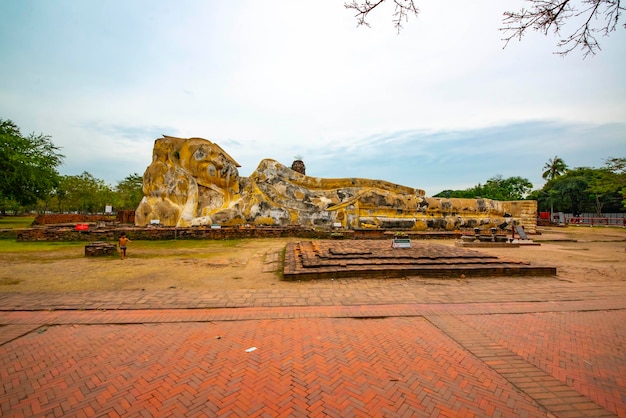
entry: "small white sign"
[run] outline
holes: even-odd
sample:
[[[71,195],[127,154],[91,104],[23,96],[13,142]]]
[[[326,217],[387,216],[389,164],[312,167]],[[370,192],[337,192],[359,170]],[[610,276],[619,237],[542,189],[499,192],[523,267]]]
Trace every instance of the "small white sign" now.
[[[407,238],[394,238],[393,240],[392,247],[395,248],[411,248],[411,240]]]

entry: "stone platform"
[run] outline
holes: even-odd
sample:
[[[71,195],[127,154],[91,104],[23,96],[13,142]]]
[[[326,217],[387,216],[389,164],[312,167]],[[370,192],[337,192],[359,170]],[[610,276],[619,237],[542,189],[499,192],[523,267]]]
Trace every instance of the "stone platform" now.
[[[286,281],[360,277],[376,278],[416,276],[459,278],[463,276],[549,276],[556,275],[556,267],[542,266],[534,266],[525,262],[502,258],[462,248],[413,240],[411,248],[392,248],[391,240],[377,241],[364,240],[360,241],[353,240],[347,241],[320,240],[289,243],[286,248],[283,277]]]

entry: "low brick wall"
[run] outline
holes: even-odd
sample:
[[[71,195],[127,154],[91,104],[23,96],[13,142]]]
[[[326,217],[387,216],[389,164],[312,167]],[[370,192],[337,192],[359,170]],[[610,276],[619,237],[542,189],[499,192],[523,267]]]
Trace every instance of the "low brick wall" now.
[[[16,239],[18,241],[106,241],[116,240],[121,230],[117,231],[114,229],[95,229],[83,231],[78,231],[73,227],[39,227],[28,229],[19,230]]]
[[[462,235],[461,231],[449,231],[445,230],[441,231],[437,230],[421,231],[406,230],[402,233],[412,239],[459,239]],[[380,229],[356,229],[352,231],[348,231],[351,233],[350,239],[393,239],[394,234],[399,231]]]
[[[85,223],[108,222],[116,221],[115,215],[97,215],[75,214],[42,214],[37,216],[33,222],[33,225],[43,225],[66,224]]]
[[[232,228],[228,227],[217,229],[201,227],[182,228],[164,227],[150,227],[142,228],[138,227],[120,228],[91,228],[80,232],[73,226],[62,226],[60,227],[41,227],[19,230],[16,237],[17,241],[116,241],[121,232],[126,232],[129,237],[134,240],[162,240],[185,239],[211,239],[218,240],[252,238],[266,238],[295,237],[312,239],[317,238],[331,238],[331,231],[319,231],[297,227],[277,228],[270,227],[256,228]]]
[[[283,228],[273,227],[242,228],[226,227],[215,229],[208,227],[175,228],[171,227],[148,227],[146,228],[136,228],[126,229],[125,231],[132,239],[145,240],[189,239],[213,239],[218,240],[252,238],[281,238],[288,237],[311,238],[328,238],[331,232],[295,227],[287,227]]]
[[[158,227],[100,228],[91,227],[87,230],[82,231],[76,230],[75,226],[51,226],[17,230],[16,241],[117,241],[121,232],[125,232],[132,240],[143,240],[206,239],[219,240],[257,238],[279,238],[292,237],[306,239],[393,239],[393,231],[377,230],[317,230],[299,227],[266,227],[246,228],[226,227],[215,229],[208,227],[192,227],[188,228]],[[409,237],[413,239],[451,239],[458,238],[459,233],[450,231],[408,232]]]
[[[134,225],[135,223],[135,211],[133,210],[122,210],[117,212],[116,217],[116,221],[120,223],[126,224],[130,224]]]

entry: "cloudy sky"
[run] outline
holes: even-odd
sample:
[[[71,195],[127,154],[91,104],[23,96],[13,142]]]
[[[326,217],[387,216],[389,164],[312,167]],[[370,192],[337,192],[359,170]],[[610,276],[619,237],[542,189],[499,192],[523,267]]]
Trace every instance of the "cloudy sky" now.
[[[626,157],[626,31],[622,27],[601,42],[602,53],[586,59],[577,51],[564,58],[554,54],[558,38],[533,33],[503,49],[501,22],[504,10],[520,10],[523,0],[416,1],[421,11],[418,19],[411,18],[399,35],[393,27],[391,3],[370,19],[371,28],[357,27],[353,12],[343,8],[343,0],[237,0],[229,1],[207,0],[7,0],[0,2],[0,60],[0,118],[13,120],[25,134],[33,132],[48,134],[66,157],[60,173],[74,175],[86,171],[112,185],[133,173],[142,174],[151,161],[153,141],[163,134],[182,137],[203,137],[216,142],[241,164],[240,175],[248,176],[263,158],[273,158],[289,166],[296,155],[303,158],[309,175],[321,177],[358,177],[381,179],[426,190],[428,196],[446,189],[465,189],[496,175],[527,177],[538,188],[542,186],[541,170],[547,160],[557,154],[570,166],[601,167],[606,157]]]

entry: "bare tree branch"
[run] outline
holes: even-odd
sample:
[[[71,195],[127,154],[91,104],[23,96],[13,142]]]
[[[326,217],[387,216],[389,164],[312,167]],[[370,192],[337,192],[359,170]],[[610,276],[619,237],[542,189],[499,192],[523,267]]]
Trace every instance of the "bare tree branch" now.
[[[409,14],[418,15],[419,11],[414,2],[414,0],[393,0],[395,7],[392,21],[395,28],[400,32],[402,28],[402,23],[408,21]],[[365,25],[369,27],[370,26],[366,19],[370,12],[387,0],[383,0],[371,1],[367,0],[360,2],[354,0],[350,3],[344,3],[344,8],[356,11],[357,26]]]
[[[551,32],[559,35],[566,23],[582,19],[580,26],[571,34],[562,38],[557,44],[560,49],[557,54],[566,55],[579,47],[583,52],[583,56],[594,55],[601,50],[596,34],[607,36],[616,29],[621,17],[621,12],[626,9],[621,5],[621,0],[527,0],[530,5],[529,9],[522,8],[519,12],[505,11],[503,21],[504,27],[500,29],[506,34],[505,39],[505,48],[512,39],[520,40],[529,29],[541,32],[545,35]]]
[[[615,31],[622,17],[622,12],[626,9],[622,4],[622,0],[525,0],[529,7],[516,11],[505,11],[503,19],[503,26],[500,30],[505,34],[505,48],[513,38],[520,40],[524,34],[530,30],[542,32],[545,36],[551,32],[559,36],[566,25],[581,22],[579,27],[572,33],[562,38],[556,45],[560,50],[555,53],[565,56],[579,47],[583,52],[583,56],[594,55],[601,50],[597,36],[609,36],[611,32]],[[371,12],[388,0],[353,0],[344,4],[344,8],[356,11],[357,26],[363,25],[370,26],[367,20]],[[400,33],[403,23],[408,21],[409,15],[418,16],[419,11],[413,0],[391,0],[395,5],[392,22],[394,26]]]

